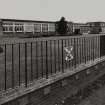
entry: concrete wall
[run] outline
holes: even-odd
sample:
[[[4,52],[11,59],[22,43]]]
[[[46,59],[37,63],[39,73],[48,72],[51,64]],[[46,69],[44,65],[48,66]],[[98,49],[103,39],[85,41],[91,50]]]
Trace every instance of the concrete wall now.
[[[3,105],[58,105],[60,103],[64,103],[66,98],[71,96],[71,95],[76,93],[78,89],[82,87],[82,88],[87,85],[87,83],[94,81],[95,79],[105,74],[105,62],[103,61],[90,67],[81,71],[70,76],[65,77],[53,83],[43,87],[39,89],[19,97],[6,103],[2,104]]]

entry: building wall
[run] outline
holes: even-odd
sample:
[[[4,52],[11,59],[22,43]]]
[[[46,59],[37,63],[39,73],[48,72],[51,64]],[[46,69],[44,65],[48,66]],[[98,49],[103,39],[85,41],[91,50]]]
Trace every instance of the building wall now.
[[[86,23],[90,26],[90,29],[91,33],[105,33],[105,22],[90,22]]]
[[[2,20],[0,20],[0,35],[1,37],[3,33],[2,30]]]

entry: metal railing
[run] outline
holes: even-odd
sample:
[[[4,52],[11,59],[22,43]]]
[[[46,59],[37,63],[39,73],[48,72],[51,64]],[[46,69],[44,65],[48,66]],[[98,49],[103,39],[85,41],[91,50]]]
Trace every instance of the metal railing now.
[[[85,64],[89,61],[93,61],[96,59],[101,57],[100,50],[100,36],[85,37],[83,36],[81,37],[73,37],[64,39],[49,40],[45,40],[30,42],[21,43],[5,44],[1,44],[0,47],[1,50],[0,55],[0,91],[4,90],[5,91],[10,88],[14,88],[23,84],[27,87],[27,86],[29,83],[42,78],[49,78],[49,76],[54,74],[60,72],[64,73],[66,69],[75,68],[84,63]],[[72,60],[65,60],[65,56],[66,58],[68,53],[68,58],[70,57],[69,53],[70,54],[74,57],[73,58]],[[69,54],[67,51],[66,53],[65,47],[68,48]],[[69,47],[71,47],[72,45],[72,51],[70,51]]]

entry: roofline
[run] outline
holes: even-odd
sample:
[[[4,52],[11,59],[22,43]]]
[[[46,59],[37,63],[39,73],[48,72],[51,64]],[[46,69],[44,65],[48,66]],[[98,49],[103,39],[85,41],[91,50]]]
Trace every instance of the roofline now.
[[[105,22],[101,21],[96,21],[94,22],[88,22],[85,24],[90,23],[105,23]]]
[[[21,19],[23,20],[19,19],[3,19],[1,18],[0,20],[3,21],[10,21],[14,22],[12,21],[21,22],[31,22],[44,23],[55,23],[55,21],[43,21],[31,20],[25,20]]]

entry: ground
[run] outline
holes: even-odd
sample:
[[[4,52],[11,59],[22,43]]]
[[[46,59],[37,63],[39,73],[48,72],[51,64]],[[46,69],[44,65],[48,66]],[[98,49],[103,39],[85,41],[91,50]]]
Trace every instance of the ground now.
[[[78,105],[105,105],[105,86],[104,86],[100,88],[99,89],[94,91],[90,96],[81,101]]]

